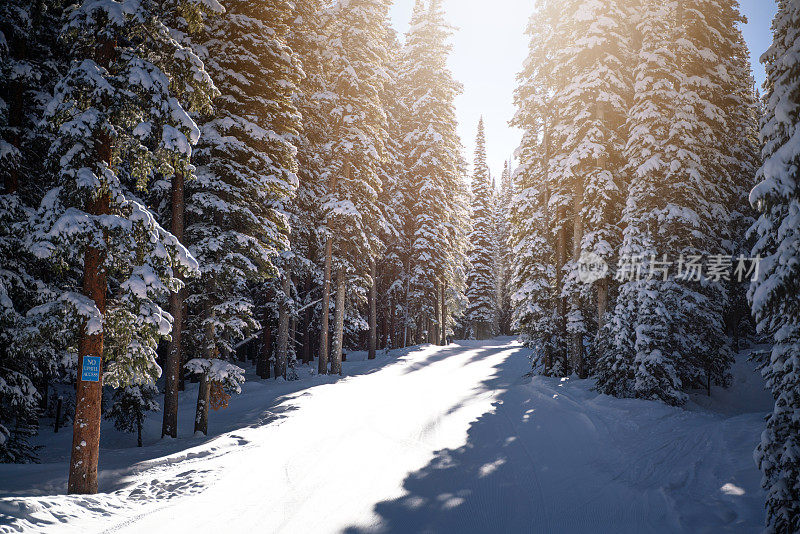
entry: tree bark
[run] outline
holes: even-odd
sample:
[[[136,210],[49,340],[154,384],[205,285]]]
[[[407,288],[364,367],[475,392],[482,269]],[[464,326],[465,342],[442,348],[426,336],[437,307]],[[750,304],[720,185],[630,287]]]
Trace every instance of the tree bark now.
[[[371,282],[369,290],[369,328],[368,351],[368,359],[375,359],[376,355],[377,330],[376,293],[376,263],[374,259],[370,259],[370,270]]]
[[[265,312],[262,321],[262,334],[260,350],[256,366],[256,372],[259,377],[263,379],[267,379],[270,378],[270,361],[272,349],[272,332],[267,310]]]
[[[397,336],[396,332],[395,319],[395,313],[394,300],[390,295],[389,300],[389,333],[386,345],[386,347],[390,349],[395,347]]]
[[[304,325],[303,338],[303,345],[302,360],[303,364],[309,364],[311,361],[311,331],[312,311],[312,307],[310,306],[305,309],[303,321]],[[305,282],[305,290],[306,296],[310,294],[312,285],[310,277],[306,277]]]
[[[337,272],[336,289],[335,314],[335,329],[332,353],[331,358],[331,374],[342,374],[343,331],[345,306],[345,279],[344,268],[340,268]]]
[[[178,393],[179,377],[181,373],[183,312],[184,302],[184,290],[170,293],[169,302],[169,310],[174,319],[171,337],[168,347],[165,368],[165,396],[162,429],[162,437],[167,436],[177,438]],[[181,243],[184,238],[184,173],[178,172],[172,177],[171,200],[171,232]]]
[[[598,330],[602,330],[605,324],[605,317],[608,306],[608,301],[609,283],[607,278],[599,279],[597,286],[597,302],[598,324]]]
[[[598,281],[596,286],[597,296],[597,315],[598,331],[603,329],[605,322],[605,316],[608,305],[609,282],[607,277]],[[605,121],[605,111],[603,106],[598,99],[596,110],[597,120],[601,123]],[[605,170],[606,168],[606,161],[605,154],[601,152],[597,163],[599,168]],[[603,213],[604,223],[608,215]]]
[[[68,483],[68,494],[94,494],[98,491],[97,472],[99,455],[101,412],[104,334],[102,325],[99,332],[89,332],[87,320],[83,326],[79,341],[79,365],[76,386],[76,402]],[[104,265],[106,258],[104,247],[99,248],[88,246],[84,254],[83,285],[83,294],[94,302],[100,314],[104,319],[106,311],[107,276]],[[113,149],[113,141],[106,135],[101,135],[96,141],[97,161],[111,165]],[[82,381],[82,371],[86,357],[98,357],[100,361],[98,382]],[[109,213],[109,204],[110,200],[108,192],[103,192],[90,202],[87,211],[92,215],[104,215]],[[103,52],[108,55],[108,61],[113,50],[113,43],[108,42],[103,45]]]
[[[442,286],[441,297],[441,304],[440,308],[441,314],[441,341],[443,346],[447,346],[447,312],[446,299],[447,283],[448,282],[444,281]]]
[[[321,320],[321,328],[319,354],[318,371],[319,374],[328,374],[328,360],[330,300],[331,273],[332,255],[332,235],[326,239],[325,252],[324,276]]]
[[[100,435],[104,336],[102,329],[98,332],[89,333],[87,320],[84,324],[79,341],[79,370],[77,380],[76,402],[68,486],[68,494],[95,494],[98,488],[97,473]],[[85,252],[83,282],[83,294],[93,300],[101,316],[105,317],[106,307],[107,280],[104,266],[105,256],[104,250],[89,246]],[[98,382],[82,381],[81,372],[86,357],[99,357],[101,362]],[[88,211],[93,215],[107,214],[109,210],[109,195],[105,193],[91,203]]]
[[[279,308],[278,344],[277,347],[274,371],[275,378],[281,377],[286,378],[288,362],[289,321],[290,319],[289,300],[290,296],[290,280],[288,276],[284,276],[282,283],[284,296]]]
[[[573,210],[573,260],[576,266],[580,258],[582,248],[581,245],[584,229],[582,214],[584,191],[584,185],[580,177],[576,177]],[[572,357],[572,367],[578,374],[581,378],[585,378],[583,351],[583,335],[578,332],[571,333]],[[572,297],[572,311],[580,311],[580,296],[578,291],[576,290]]]
[[[204,373],[201,379],[198,394],[194,432],[201,432],[207,436],[211,384],[208,373]],[[216,354],[215,344],[216,346],[215,333],[213,323],[213,312],[211,304],[207,302],[204,307],[204,315],[207,317],[204,325],[204,336],[205,346],[203,350],[205,359],[213,360]],[[213,288],[207,288],[207,294],[213,294]]]

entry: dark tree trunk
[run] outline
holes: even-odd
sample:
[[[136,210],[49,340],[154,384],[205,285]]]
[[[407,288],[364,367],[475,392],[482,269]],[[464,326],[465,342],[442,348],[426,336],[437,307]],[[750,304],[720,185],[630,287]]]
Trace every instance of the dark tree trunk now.
[[[318,370],[319,374],[328,374],[328,356],[329,334],[330,298],[331,275],[332,253],[332,237],[330,236],[326,239],[325,252],[324,274],[322,303],[320,340]]]
[[[138,448],[143,446],[142,435],[142,429],[143,423],[141,414],[137,414],[137,444]]]
[[[270,361],[272,349],[272,335],[270,322],[268,316],[268,312],[265,311],[264,317],[262,320],[262,326],[261,343],[256,368],[256,372],[259,377],[263,379],[270,378]]]
[[[100,435],[104,336],[103,331],[90,333],[85,322],[79,341],[79,367],[77,381],[76,402],[68,485],[68,494],[95,494],[98,488],[97,473]],[[85,252],[83,282],[83,294],[93,300],[101,315],[105,317],[107,285],[106,274],[104,266],[105,254],[102,249],[89,246]],[[82,380],[82,371],[86,357],[100,357],[99,379],[95,382]],[[109,195],[105,193],[91,203],[88,211],[93,215],[107,214],[109,210]],[[110,161],[111,151],[110,141],[106,141],[108,148],[105,161]]]
[[[312,354],[311,347],[311,333],[312,311],[312,307],[310,306],[305,309],[303,323],[304,323],[302,360],[303,364],[308,364],[312,361],[311,354]],[[305,291],[306,295],[310,295],[312,287],[311,278],[306,276],[305,283]]]
[[[573,210],[573,260],[577,266],[581,253],[581,244],[583,236],[584,227],[582,214],[584,191],[584,185],[580,176],[577,176],[575,183],[575,190]],[[571,349],[572,369],[582,378],[586,378],[584,365],[583,348],[583,338],[582,333],[571,333]],[[574,293],[571,305],[572,309],[576,311],[580,311],[580,297],[578,293]]]
[[[207,436],[208,431],[208,421],[211,385],[208,373],[204,373],[201,379],[198,394],[194,432],[201,432]],[[213,316],[212,306],[207,301],[204,311],[207,320],[204,326],[204,358],[211,360],[216,356],[216,344],[214,327],[212,322]],[[213,288],[207,288],[208,295],[213,294]]]
[[[370,270],[371,282],[369,290],[369,328],[368,351],[368,359],[375,359],[376,355],[376,347],[377,335],[376,326],[377,322],[376,307],[376,266],[375,261],[373,258],[370,262]]]
[[[165,368],[165,397],[162,427],[162,437],[167,436],[177,438],[178,393],[181,370],[182,350],[181,340],[182,336],[184,300],[184,291],[181,290],[170,294],[169,301],[170,314],[174,317],[173,327],[167,353]],[[171,232],[181,243],[184,238],[184,174],[177,173],[172,177],[171,204]]]
[[[446,280],[443,284],[441,295],[441,335],[442,345],[447,345],[447,312],[446,299],[447,283]]]
[[[335,328],[333,344],[333,348],[331,356],[331,374],[342,374],[343,333],[345,305],[345,280],[344,269],[340,268],[337,273],[336,288],[335,315]]]
[[[287,373],[288,357],[289,325],[290,315],[289,306],[290,280],[288,276],[284,276],[282,284],[284,299],[280,304],[279,309],[278,341],[275,362],[274,374],[276,378],[281,377],[286,378]]]

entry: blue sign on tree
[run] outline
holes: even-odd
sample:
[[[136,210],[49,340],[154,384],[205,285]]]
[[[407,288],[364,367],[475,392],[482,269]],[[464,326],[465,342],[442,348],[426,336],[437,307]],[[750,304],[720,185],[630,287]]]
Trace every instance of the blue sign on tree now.
[[[99,382],[100,376],[101,357],[97,356],[84,356],[83,360],[81,378],[82,381],[93,382]]]

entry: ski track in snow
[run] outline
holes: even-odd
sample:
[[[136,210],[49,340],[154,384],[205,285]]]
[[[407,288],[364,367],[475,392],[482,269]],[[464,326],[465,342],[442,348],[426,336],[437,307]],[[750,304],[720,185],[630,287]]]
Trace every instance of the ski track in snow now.
[[[591,391],[592,381],[524,376],[528,369],[527,351],[509,337],[485,342],[461,342],[445,347],[426,346],[383,354],[374,362],[363,361],[363,353],[351,353],[344,378],[312,376],[296,382],[246,383],[244,395],[233,398],[228,412],[211,413],[211,431],[218,437],[149,441],[145,448],[116,447],[126,435],[106,436],[101,454],[100,494],[92,496],[60,496],[66,481],[66,457],[54,457],[37,466],[0,466],[0,532],[90,533],[191,532],[381,533],[572,532],[757,532],[763,523],[763,497],[752,455],[771,403],[745,353],[734,367],[735,386],[708,399],[698,393],[684,410],[642,400],[610,398]],[[195,389],[189,388],[181,397],[181,426],[190,429]],[[152,437],[160,428],[160,414],[151,414],[147,424]],[[67,428],[56,439],[69,443]]]

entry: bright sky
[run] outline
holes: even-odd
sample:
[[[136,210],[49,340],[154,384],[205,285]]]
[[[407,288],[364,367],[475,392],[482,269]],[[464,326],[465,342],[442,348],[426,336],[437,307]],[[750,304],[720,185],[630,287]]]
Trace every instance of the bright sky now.
[[[510,158],[520,139],[520,132],[507,126],[514,113],[513,91],[516,86],[516,74],[520,71],[527,52],[528,42],[524,30],[534,5],[532,0],[444,0],[444,5],[448,21],[458,29],[451,42],[454,46],[450,59],[450,66],[457,80],[464,84],[464,92],[456,101],[459,123],[459,131],[468,161],[472,162],[477,125],[480,115],[484,116],[486,129],[488,162],[494,176],[498,178],[505,160]],[[751,50],[756,78],[759,85],[764,81],[763,67],[758,63],[758,57],[771,43],[770,24],[776,8],[773,0],[741,0],[742,12],[750,19],[744,33]],[[395,27],[402,35],[407,29],[414,0],[396,0],[392,9],[392,20]]]

